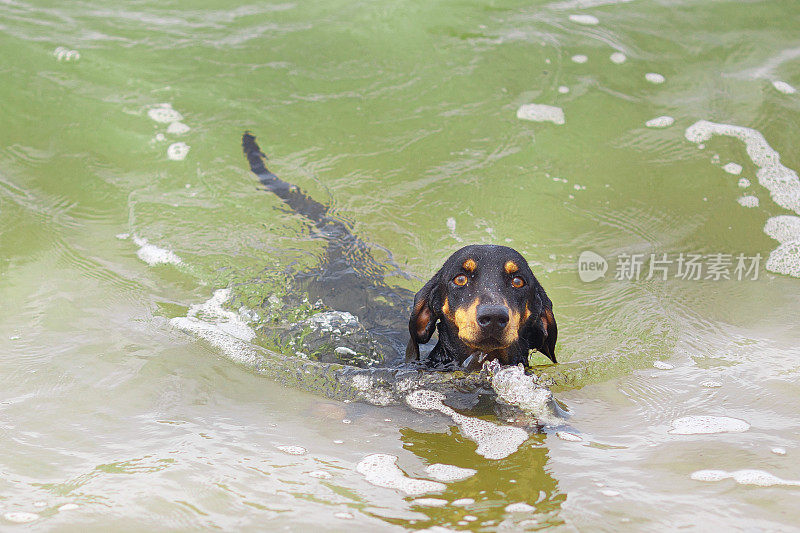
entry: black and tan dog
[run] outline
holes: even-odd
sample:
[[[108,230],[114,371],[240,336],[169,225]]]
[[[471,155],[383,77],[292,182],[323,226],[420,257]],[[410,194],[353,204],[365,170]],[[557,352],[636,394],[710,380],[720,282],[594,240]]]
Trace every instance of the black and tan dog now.
[[[323,263],[317,271],[300,275],[301,288],[330,307],[354,314],[383,346],[401,354],[404,342],[398,335],[405,326],[403,316],[411,316],[408,325],[410,337],[405,349],[405,363],[421,362],[425,367],[439,370],[478,369],[484,361],[496,359],[504,365],[521,363],[527,366],[529,350],[538,350],[555,363],[557,328],[551,301],[533,274],[527,262],[517,251],[505,246],[481,245],[466,246],[455,252],[413,298],[413,308],[406,305],[411,299],[412,292],[385,284],[383,276],[384,266],[375,261],[366,244],[350,232],[350,225],[330,214],[329,207],[314,200],[297,187],[282,180],[266,168],[264,156],[252,135],[245,133],[242,140],[243,149],[251,168],[265,187],[279,197],[295,212],[305,217],[327,244]],[[427,343],[438,328],[438,341],[430,353],[421,358],[419,345]],[[381,363],[400,363],[399,358],[384,358]]]
[[[529,350],[538,350],[555,363],[555,347],[557,336],[557,327],[550,300],[529,267],[527,261],[516,251],[509,247],[488,245],[471,245],[462,248],[449,257],[441,268],[416,295],[409,323],[410,338],[406,351],[406,360],[417,360],[419,356],[419,343],[428,343],[438,323],[438,341],[427,359],[432,365],[440,365],[453,361],[463,368],[478,369],[484,360],[496,360],[505,365],[522,363],[527,366]]]

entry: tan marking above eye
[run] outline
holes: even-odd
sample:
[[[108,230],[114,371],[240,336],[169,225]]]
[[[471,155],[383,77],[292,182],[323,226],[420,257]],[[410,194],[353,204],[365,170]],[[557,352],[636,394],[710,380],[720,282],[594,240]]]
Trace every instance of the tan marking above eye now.
[[[466,285],[468,280],[467,276],[463,274],[459,274],[453,279],[453,283],[457,285],[458,286],[462,286]]]
[[[474,272],[477,267],[477,266],[476,262],[472,259],[468,259],[463,263],[462,268],[468,272]]]
[[[507,274],[512,274],[518,271],[519,269],[518,265],[513,261],[510,260],[505,263],[504,268],[504,269]]]
[[[524,280],[520,277],[517,276],[512,279],[511,284],[514,288],[520,288],[524,286],[525,284]]]

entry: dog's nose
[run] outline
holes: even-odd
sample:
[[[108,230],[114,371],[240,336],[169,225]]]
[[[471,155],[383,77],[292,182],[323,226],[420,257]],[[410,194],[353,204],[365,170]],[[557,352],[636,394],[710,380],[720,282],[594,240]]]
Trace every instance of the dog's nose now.
[[[507,307],[500,305],[479,305],[476,309],[476,319],[479,326],[484,329],[504,329],[509,320],[509,313]]]

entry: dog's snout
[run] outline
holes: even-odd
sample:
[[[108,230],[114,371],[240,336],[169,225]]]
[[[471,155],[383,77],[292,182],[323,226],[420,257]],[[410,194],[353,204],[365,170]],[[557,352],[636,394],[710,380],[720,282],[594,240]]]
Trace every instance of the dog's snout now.
[[[476,319],[479,326],[485,329],[503,329],[509,323],[509,312],[507,307],[500,305],[479,305],[476,310]]]

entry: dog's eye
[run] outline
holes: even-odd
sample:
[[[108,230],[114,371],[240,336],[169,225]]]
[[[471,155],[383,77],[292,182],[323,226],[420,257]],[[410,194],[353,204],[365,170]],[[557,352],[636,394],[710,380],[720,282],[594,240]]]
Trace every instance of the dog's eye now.
[[[524,280],[520,277],[516,276],[511,281],[511,285],[515,288],[520,288],[524,286],[525,284]]]
[[[458,286],[462,286],[466,285],[468,280],[467,276],[463,274],[459,274],[453,279],[453,283]]]

